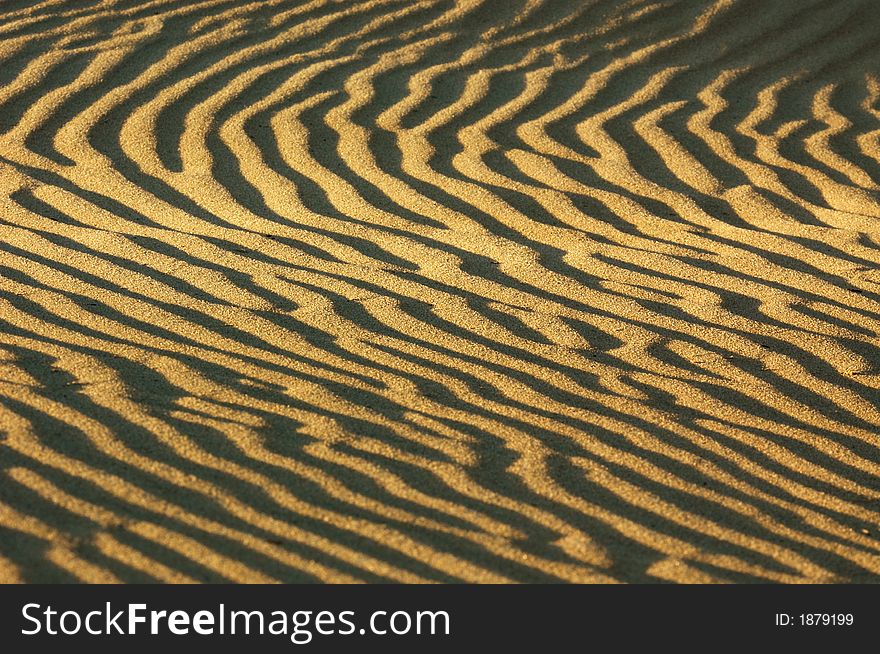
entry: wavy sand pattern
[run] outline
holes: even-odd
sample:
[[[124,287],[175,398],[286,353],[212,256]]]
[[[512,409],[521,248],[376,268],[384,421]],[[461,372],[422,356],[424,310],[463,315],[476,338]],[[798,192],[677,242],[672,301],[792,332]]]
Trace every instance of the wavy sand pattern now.
[[[571,1],[567,0],[283,1],[6,0],[0,7],[0,578],[4,581],[865,581],[880,579],[880,12],[874,0]]]

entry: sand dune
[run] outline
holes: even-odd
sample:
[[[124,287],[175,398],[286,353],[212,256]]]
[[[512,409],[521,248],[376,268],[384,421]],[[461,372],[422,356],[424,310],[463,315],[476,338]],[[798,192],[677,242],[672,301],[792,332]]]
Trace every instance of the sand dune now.
[[[385,581],[418,582],[880,581],[880,11],[873,0],[571,1],[567,0],[341,1],[6,0],[0,14],[0,581]]]

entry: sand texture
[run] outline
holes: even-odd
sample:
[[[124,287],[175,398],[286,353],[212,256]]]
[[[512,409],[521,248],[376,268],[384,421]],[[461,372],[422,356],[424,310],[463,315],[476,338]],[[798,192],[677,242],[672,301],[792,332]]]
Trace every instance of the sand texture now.
[[[0,5],[0,581],[636,582],[879,581],[880,564],[880,4],[872,0],[577,1],[573,0],[339,1],[4,0]]]

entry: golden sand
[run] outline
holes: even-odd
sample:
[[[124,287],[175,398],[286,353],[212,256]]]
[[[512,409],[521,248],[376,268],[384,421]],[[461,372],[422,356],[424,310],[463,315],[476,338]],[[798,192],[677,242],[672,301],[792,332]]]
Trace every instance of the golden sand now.
[[[0,581],[734,581],[866,581],[880,578],[880,10],[874,0],[448,1],[6,0],[0,11]]]

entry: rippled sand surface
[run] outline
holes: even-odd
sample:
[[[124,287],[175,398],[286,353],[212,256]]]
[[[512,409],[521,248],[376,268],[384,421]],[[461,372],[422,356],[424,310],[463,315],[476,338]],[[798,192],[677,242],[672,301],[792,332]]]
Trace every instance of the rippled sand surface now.
[[[868,1],[329,1],[5,0],[0,12],[0,581],[526,581],[878,581],[880,569],[880,7]]]

